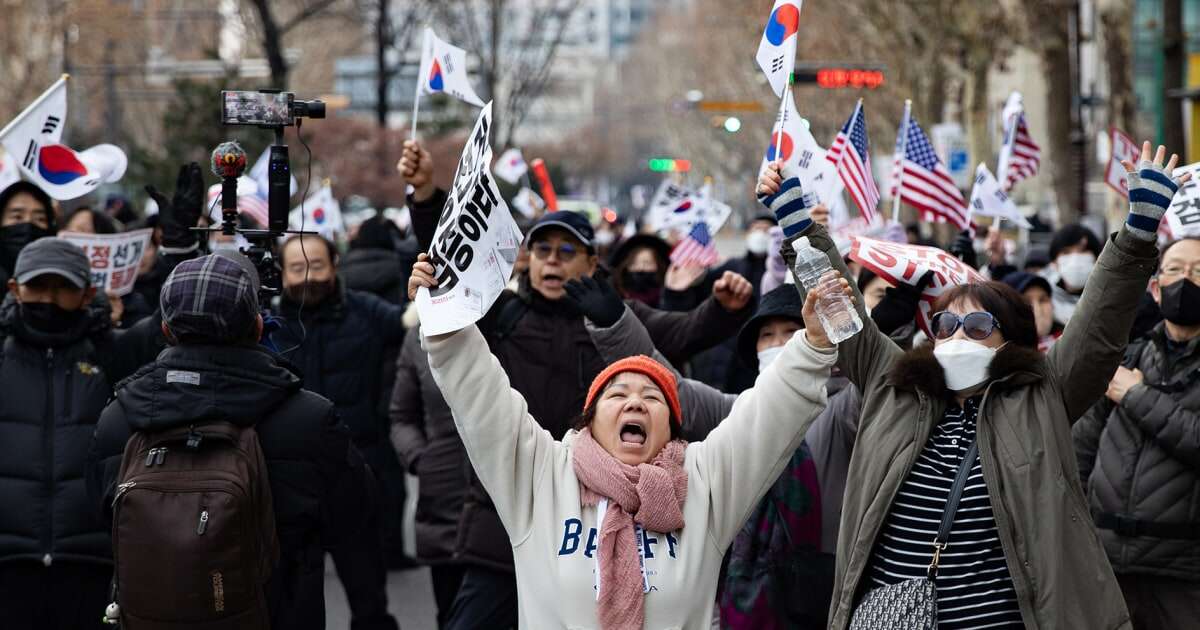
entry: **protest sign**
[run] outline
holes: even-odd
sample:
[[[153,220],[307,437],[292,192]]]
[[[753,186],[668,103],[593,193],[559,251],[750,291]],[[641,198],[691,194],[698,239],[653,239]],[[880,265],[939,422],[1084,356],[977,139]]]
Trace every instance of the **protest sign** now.
[[[1192,173],[1192,179],[1181,186],[1174,196],[1166,214],[1166,230],[1171,238],[1180,238],[1192,236],[1200,236],[1200,162],[1176,168],[1172,176],[1177,178],[1188,172]]]
[[[112,234],[98,234],[67,232],[59,232],[58,237],[79,246],[88,258],[90,264],[92,285],[101,293],[113,293],[119,296],[127,295],[132,291],[138,274],[141,261],[146,252],[153,230],[148,228],[129,232]]]
[[[932,305],[945,291],[952,287],[973,282],[982,282],[986,280],[974,269],[946,251],[934,247],[886,242],[863,237],[853,237],[849,257],[896,287],[901,282],[915,286],[928,270],[934,273],[932,281],[922,293],[918,309],[918,322],[922,330],[931,337],[929,327]]]
[[[1111,157],[1106,168],[1105,180],[1107,184],[1124,198],[1128,199],[1128,192],[1125,167],[1120,162],[1126,160],[1136,164],[1140,151],[1132,138],[1113,126],[1110,130]]]
[[[907,234],[903,224],[889,219],[885,221],[868,222],[864,217],[858,216],[836,227],[831,227],[829,231],[842,256],[848,255],[854,238],[859,236],[897,243],[907,243]]]
[[[507,284],[523,237],[516,225],[491,173],[492,151],[489,142],[492,107],[490,101],[483,109],[463,151],[449,195],[438,223],[429,255],[439,285],[433,289],[421,288],[417,294],[417,306],[424,335],[443,334],[461,329],[478,321],[494,303]]]

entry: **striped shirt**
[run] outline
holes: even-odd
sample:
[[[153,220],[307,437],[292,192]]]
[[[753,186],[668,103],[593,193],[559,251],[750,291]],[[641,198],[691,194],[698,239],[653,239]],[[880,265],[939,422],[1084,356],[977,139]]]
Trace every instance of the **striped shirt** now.
[[[901,486],[875,545],[869,566],[872,588],[923,577],[932,558],[934,540],[959,466],[976,434],[976,421],[979,401],[977,397],[969,399],[964,408],[952,404],[922,450],[912,470]],[[947,548],[942,552],[936,581],[939,629],[1024,628],[1011,576],[1007,567],[985,482],[981,463],[977,456],[968,479],[950,531]]]

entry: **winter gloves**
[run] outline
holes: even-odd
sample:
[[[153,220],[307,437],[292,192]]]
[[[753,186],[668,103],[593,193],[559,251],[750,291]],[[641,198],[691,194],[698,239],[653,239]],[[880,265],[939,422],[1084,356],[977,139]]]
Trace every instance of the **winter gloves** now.
[[[797,177],[792,177],[785,180],[780,187],[780,191],[773,195],[759,194],[759,201],[769,208],[775,215],[779,225],[783,231],[785,239],[790,239],[802,233],[812,222],[808,209],[815,204],[815,198],[806,200],[800,181]]]
[[[196,235],[190,228],[196,227],[203,211],[204,204],[205,186],[198,163],[192,162],[180,167],[172,200],[168,202],[163,194],[150,184],[144,188],[158,205],[161,225],[163,232],[162,242],[164,253],[185,253],[195,250],[199,244]]]
[[[1145,159],[1138,163],[1137,170],[1126,174],[1129,193],[1130,211],[1126,221],[1127,229],[1132,236],[1144,241],[1152,241],[1156,239],[1159,223],[1169,206],[1178,186],[1164,168]]]
[[[624,312],[625,304],[610,283],[599,281],[589,276],[584,276],[577,280],[571,280],[566,283],[565,288],[566,294],[565,299],[574,305],[587,319],[600,328],[608,328],[616,324]]]

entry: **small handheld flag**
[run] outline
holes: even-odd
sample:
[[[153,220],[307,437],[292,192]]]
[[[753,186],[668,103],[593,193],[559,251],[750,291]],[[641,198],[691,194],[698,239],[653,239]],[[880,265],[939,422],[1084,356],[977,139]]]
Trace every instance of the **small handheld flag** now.
[[[997,217],[1009,220],[1026,229],[1032,227],[1028,220],[1022,215],[1012,200],[1003,190],[994,176],[984,163],[980,163],[977,168],[974,188],[972,190],[970,206],[972,212],[977,215]]]
[[[697,221],[693,226],[687,236],[677,244],[671,253],[670,258],[671,263],[682,266],[697,266],[710,267],[719,262],[720,257],[713,243],[707,224],[703,221]]]
[[[1039,146],[1032,138],[1029,132],[1024,113],[1021,93],[1012,92],[1004,109],[1005,136],[996,172],[1005,191],[1009,190],[1019,181],[1036,175],[1039,170],[1041,151]]]
[[[778,97],[782,98],[794,69],[797,46],[797,32],[799,27],[802,4],[802,0],[776,0],[769,17],[757,52],[756,59]]]
[[[971,229],[966,200],[955,185],[951,176],[936,154],[933,146],[915,118],[909,114],[899,130],[894,161],[892,195],[894,199],[905,201],[919,210],[927,221],[943,220],[952,223],[960,230]]]
[[[864,218],[869,222],[874,222],[875,209],[880,199],[880,195],[872,173],[868,138],[862,101],[860,98],[854,111],[838,134],[827,152],[826,159],[835,166],[843,182],[858,206]]]

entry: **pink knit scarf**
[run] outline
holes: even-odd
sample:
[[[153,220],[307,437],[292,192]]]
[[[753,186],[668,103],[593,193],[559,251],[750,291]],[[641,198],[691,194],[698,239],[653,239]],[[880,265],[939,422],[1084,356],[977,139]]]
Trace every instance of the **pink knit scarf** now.
[[[683,467],[686,441],[678,440],[669,441],[650,463],[633,466],[625,465],[598,444],[587,427],[577,435],[572,447],[573,468],[581,487],[581,504],[593,507],[606,497],[609,502],[600,530],[597,554],[600,576],[600,590],[597,605],[600,625],[603,630],[642,630],[645,613],[643,580],[634,526],[635,521],[645,530],[664,533],[674,532],[684,526],[683,508],[687,492],[687,474]]]

